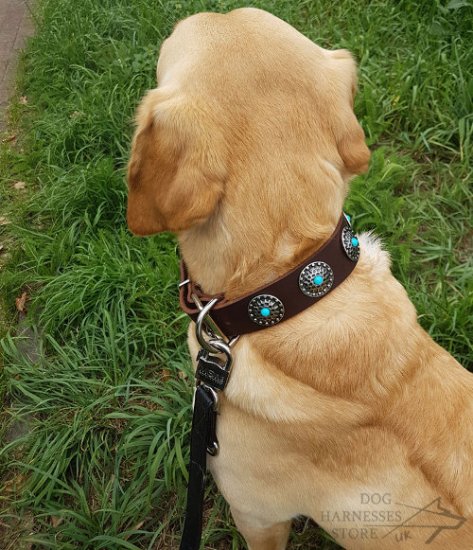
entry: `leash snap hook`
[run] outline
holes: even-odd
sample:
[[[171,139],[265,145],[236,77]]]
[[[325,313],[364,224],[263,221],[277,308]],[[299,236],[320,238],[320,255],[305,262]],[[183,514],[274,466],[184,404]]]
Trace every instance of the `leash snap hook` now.
[[[210,353],[220,353],[220,350],[212,345],[210,340],[204,337],[204,330],[208,337],[214,340],[217,338],[222,341],[224,340],[220,338],[220,332],[218,328],[211,318],[209,314],[218,301],[218,298],[214,298],[204,305],[200,301],[196,295],[192,295],[193,298],[200,311],[195,324],[195,334],[201,348]]]
[[[213,308],[217,303],[219,299],[215,298],[211,300],[204,306],[197,295],[193,293],[192,298],[200,311],[200,312],[195,323],[195,331],[197,339],[201,347],[202,348],[211,353],[220,353],[223,351],[227,356],[231,355],[230,350],[224,351],[213,345],[214,342],[220,342],[231,348],[236,344],[240,337],[239,335],[227,339],[213,320],[209,314]],[[206,339],[204,336],[204,331],[207,336],[210,340]],[[187,284],[186,280],[181,284]]]

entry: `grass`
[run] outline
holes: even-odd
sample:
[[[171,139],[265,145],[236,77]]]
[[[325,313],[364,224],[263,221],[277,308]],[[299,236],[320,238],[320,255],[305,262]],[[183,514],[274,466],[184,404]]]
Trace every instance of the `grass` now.
[[[30,297],[28,317],[37,331],[41,357],[33,362],[20,354],[14,328],[2,331],[3,368],[0,390],[5,402],[2,433],[23,419],[27,427],[23,436],[9,443],[6,436],[0,450],[3,545],[7,550],[28,544],[37,549],[176,549],[184,503],[192,381],[185,343],[186,321],[178,310],[176,282],[178,275],[174,240],[168,235],[136,240],[126,231],[124,214],[126,198],[124,178],[135,106],[146,89],[154,85],[155,62],[160,43],[179,19],[202,10],[226,11],[247,2],[216,0],[164,1],[133,0],[37,0],[37,34],[28,46],[19,78],[19,94],[28,98],[12,105],[12,122],[18,129],[18,139],[1,146],[0,213],[13,223],[0,226],[0,239],[8,245],[9,263],[1,269],[1,297],[11,323],[15,319],[14,299],[25,290]],[[355,214],[357,230],[376,229],[392,255],[394,275],[406,286],[426,331],[473,371],[473,226],[472,157],[473,147],[473,4],[466,1],[322,1],[281,2],[263,0],[252,3],[282,17],[325,48],[346,47],[355,53],[360,65],[360,89],[355,107],[373,151],[370,171],[353,182],[346,210]],[[235,549],[243,547],[220,496],[210,487],[204,543],[207,549]],[[308,522],[300,520],[290,549],[338,548]],[[19,193],[12,184],[19,180],[27,183],[27,192]]]

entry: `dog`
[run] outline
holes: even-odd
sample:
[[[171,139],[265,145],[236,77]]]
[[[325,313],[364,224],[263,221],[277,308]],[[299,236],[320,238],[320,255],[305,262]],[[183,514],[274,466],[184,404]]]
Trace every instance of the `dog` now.
[[[220,397],[218,427],[220,454],[210,460],[210,469],[250,550],[281,550],[286,548],[292,518],[301,515],[311,517],[345,549],[473,548],[473,376],[419,327],[415,309],[402,286],[390,273],[390,258],[373,235],[361,234],[359,261],[350,276],[332,293],[294,317],[268,329],[242,336],[233,349],[234,367],[227,387]],[[226,14],[200,13],[179,22],[161,49],[157,70],[158,87],[148,92],[139,106],[128,171],[128,228],[140,237],[165,231],[175,232],[191,278],[208,294],[222,294],[233,300],[284,275],[327,241],[339,221],[351,177],[366,172],[370,157],[362,129],[352,109],[357,85],[356,65],[348,50],[324,50],[274,15],[246,7]],[[192,325],[189,330],[189,350],[194,358],[199,350]]]

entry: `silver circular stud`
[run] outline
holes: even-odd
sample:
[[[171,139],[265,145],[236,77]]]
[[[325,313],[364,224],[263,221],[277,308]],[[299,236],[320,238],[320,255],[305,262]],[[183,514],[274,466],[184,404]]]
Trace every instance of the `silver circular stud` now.
[[[251,320],[261,326],[271,326],[279,323],[284,316],[285,311],[283,303],[275,296],[267,294],[261,294],[251,299],[248,306],[248,313]]]
[[[359,257],[360,253],[359,241],[357,237],[349,227],[345,226],[342,231],[342,244],[343,248],[349,259],[353,261],[357,261]]]
[[[334,277],[332,269],[327,263],[321,261],[317,261],[309,264],[302,270],[299,276],[299,285],[300,289],[305,295],[313,298],[322,296],[329,292],[332,287],[334,281]]]

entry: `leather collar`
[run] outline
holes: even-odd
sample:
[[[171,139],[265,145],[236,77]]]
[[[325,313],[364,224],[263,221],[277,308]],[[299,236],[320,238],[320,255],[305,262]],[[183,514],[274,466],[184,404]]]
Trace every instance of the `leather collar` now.
[[[342,214],[335,231],[323,246],[288,273],[269,284],[239,298],[229,301],[222,295],[205,295],[198,285],[188,279],[186,265],[181,261],[180,306],[195,322],[200,312],[192,296],[196,296],[203,306],[213,299],[219,299],[210,314],[213,321],[228,339],[268,328],[291,318],[328,295],[347,278],[356,266],[360,252],[358,239],[352,230],[349,216]]]

